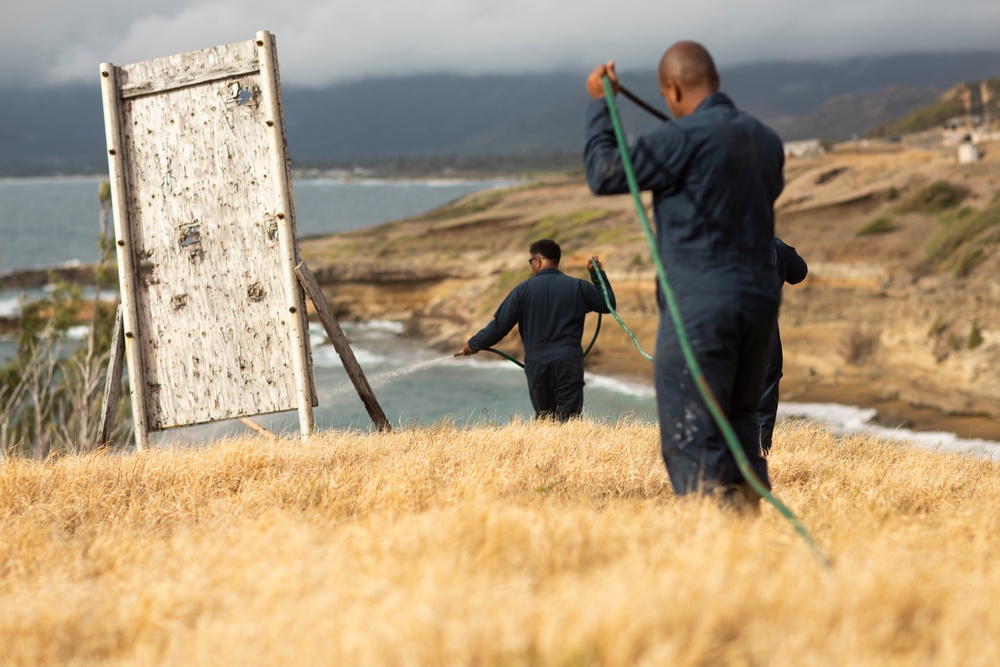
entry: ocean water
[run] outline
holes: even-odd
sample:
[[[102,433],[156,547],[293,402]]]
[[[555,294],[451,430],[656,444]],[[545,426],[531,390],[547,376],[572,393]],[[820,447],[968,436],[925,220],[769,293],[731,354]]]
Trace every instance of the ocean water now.
[[[404,336],[401,322],[340,323],[385,415],[396,428],[449,422],[458,425],[508,422],[515,419],[532,419],[533,415],[523,369],[495,355],[484,353],[470,357],[458,357],[422,346],[420,341]],[[313,325],[311,329],[312,349],[319,406],[313,410],[317,427],[368,431],[375,427],[321,327]],[[656,421],[654,393],[651,384],[632,384],[588,373],[585,377],[585,415],[611,423],[624,418]],[[153,443],[173,443],[191,440],[211,441],[227,435],[239,434],[247,429],[238,422],[221,422],[152,434]],[[271,415],[260,415],[252,419],[276,433],[290,434],[298,431],[298,412],[290,411]]]
[[[491,354],[460,358],[424,347],[420,341],[403,336],[401,322],[341,323],[386,415],[396,426],[450,422],[459,423],[503,422],[533,416],[522,369]],[[96,261],[99,211],[97,196],[100,177],[0,179],[0,269],[9,270]],[[444,180],[405,181],[302,179],[293,182],[299,237],[361,228],[418,214],[475,191],[512,185],[510,180]],[[313,414],[318,428],[369,429],[372,422],[321,327],[313,326],[312,335],[314,367],[319,403]],[[631,385],[607,377],[587,375],[585,414],[599,419],[616,420],[625,416],[655,421],[655,405],[651,386]],[[237,420],[170,430],[152,434],[154,444],[208,440],[246,430]],[[43,297],[45,289],[24,292],[0,290],[0,315],[17,315],[22,299]],[[263,425],[279,433],[298,432],[297,411],[255,417]],[[13,342],[0,340],[0,360],[13,354]],[[85,328],[71,332],[79,339],[86,336]]]
[[[0,179],[0,271],[49,267],[54,265],[95,262],[98,257],[97,243],[100,214],[98,191],[101,177],[49,177],[14,179]],[[352,180],[329,178],[293,180],[298,238],[314,235],[362,228],[418,214],[472,192],[510,185],[514,181],[440,179],[417,181]]]
[[[503,423],[515,419],[530,419],[533,414],[522,369],[489,353],[459,358],[425,347],[420,341],[403,335],[401,322],[341,322],[343,328],[387,418],[398,427],[447,421],[459,424]],[[97,200],[99,177],[0,179],[0,271],[96,261],[99,211]],[[330,179],[303,179],[293,182],[299,237],[356,229],[418,214],[474,191],[510,185],[512,181],[488,180],[363,181]],[[949,433],[916,433],[903,429],[887,429],[874,424],[875,411],[842,405],[781,403],[778,418],[796,417],[812,419],[841,434],[867,432],[924,446],[1000,459],[1000,443],[962,438]],[[315,374],[319,403],[314,413],[317,429],[373,429],[372,422],[320,326],[311,330]],[[584,412],[589,417],[610,422],[625,418],[656,422],[655,395],[651,384],[633,384],[587,373]],[[152,444],[193,443],[246,432],[238,420],[175,429],[151,434]],[[257,416],[255,420],[279,434],[299,431],[296,411]],[[25,293],[0,290],[0,315],[16,315],[21,299],[42,296],[45,289]],[[13,354],[13,342],[0,340],[0,362]],[[78,326],[70,334],[82,340],[87,331]]]

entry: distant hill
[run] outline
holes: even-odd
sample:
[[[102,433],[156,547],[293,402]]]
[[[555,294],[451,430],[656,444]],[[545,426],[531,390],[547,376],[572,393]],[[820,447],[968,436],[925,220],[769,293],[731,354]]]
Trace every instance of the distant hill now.
[[[583,87],[584,71],[542,74],[467,76],[441,74],[367,80],[314,89],[284,86],[285,114],[293,165],[305,167],[400,159],[412,161],[505,163],[544,158],[575,163],[582,148],[582,117],[587,98]],[[771,124],[785,140],[818,137],[834,141],[868,133],[927,105],[958,82],[996,77],[1000,72],[1000,52],[920,54],[857,58],[835,62],[772,62],[730,67],[722,70],[723,88],[742,107]],[[0,90],[0,175],[64,172],[102,172],[107,169],[100,87],[95,83],[29,90]],[[661,105],[654,70],[621,72],[630,88],[653,103]],[[653,118],[623,102],[624,122],[632,135],[655,126]]]
[[[872,134],[876,136],[898,135],[938,128],[952,120],[969,116],[982,120],[986,118],[1000,119],[1000,77],[979,81],[966,81],[954,86],[928,104],[873,130]]]

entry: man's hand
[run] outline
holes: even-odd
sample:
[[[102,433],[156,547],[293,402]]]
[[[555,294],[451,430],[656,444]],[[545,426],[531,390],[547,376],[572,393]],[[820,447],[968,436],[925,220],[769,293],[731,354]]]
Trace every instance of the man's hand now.
[[[467,341],[463,348],[457,352],[454,356],[458,357],[459,356],[468,356],[477,354],[479,350],[472,350]]]
[[[611,59],[608,63],[597,66],[587,79],[586,86],[588,94],[594,99],[600,99],[604,97],[603,77],[607,75],[610,80],[613,90],[616,95],[619,91],[619,87],[617,75],[615,69],[615,62]]]
[[[596,269],[603,270],[603,265],[598,256],[595,255],[588,260],[586,267],[589,272],[595,272],[595,263],[596,265]]]

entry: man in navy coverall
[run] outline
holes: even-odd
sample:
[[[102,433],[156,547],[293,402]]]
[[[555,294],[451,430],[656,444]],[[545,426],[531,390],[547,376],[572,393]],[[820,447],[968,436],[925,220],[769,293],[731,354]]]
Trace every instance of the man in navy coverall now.
[[[561,258],[561,247],[552,240],[544,239],[532,243],[529,250],[532,277],[516,286],[498,308],[492,321],[466,342],[459,354],[470,355],[497,344],[517,325],[524,345],[524,366],[531,402],[538,418],[552,416],[562,422],[581,413],[583,405],[584,367],[582,340],[585,317],[588,312],[609,313],[598,280],[597,271],[601,271],[612,307],[616,307],[615,297],[599,259],[596,267],[592,258],[587,263],[591,283],[565,275],[557,269]]]
[[[766,368],[764,384],[758,407],[758,421],[760,425],[760,445],[762,454],[766,456],[770,451],[779,397],[779,383],[782,376],[783,358],[779,329],[776,323],[772,337],[769,356]],[[774,237],[774,244],[776,272],[780,290],[786,282],[793,285],[805,280],[808,270],[807,264],[794,248],[785,244],[780,238]]]
[[[658,73],[661,92],[674,118],[636,140],[630,151],[640,189],[652,191],[658,252],[665,265],[693,351],[707,382],[729,420],[757,476],[769,488],[766,460],[760,454],[756,411],[780,299],[773,260],[773,205],[783,187],[784,148],[776,133],[739,109],[719,89],[719,79],[713,60],[705,48],[694,42],[677,42],[663,54]],[[734,458],[697,389],[681,353],[670,312],[660,294],[660,315],[655,358],[655,378],[663,457],[676,494],[721,492],[723,499],[758,506],[759,498],[738,470]],[[587,79],[587,90],[593,99],[587,108],[584,162],[588,183],[593,192],[605,196],[629,191],[603,92],[602,77],[607,74],[617,92],[617,80],[613,61],[597,67]]]

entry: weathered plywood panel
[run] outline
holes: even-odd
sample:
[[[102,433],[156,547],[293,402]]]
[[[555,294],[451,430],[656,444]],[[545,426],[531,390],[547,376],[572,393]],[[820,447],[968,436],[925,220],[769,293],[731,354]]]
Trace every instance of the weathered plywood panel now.
[[[311,364],[301,362],[303,349],[308,360],[308,339],[300,288],[289,289],[288,247],[296,248],[290,191],[280,191],[288,177],[284,142],[275,139],[275,124],[282,120],[266,115],[256,42],[247,41],[117,68],[130,249],[135,267],[132,289],[135,300],[135,332],[141,365],[146,426],[149,430],[301,408],[302,372],[306,372],[310,406],[314,397]]]

